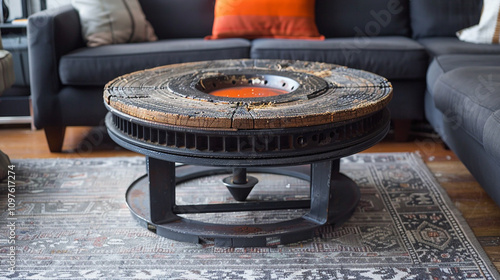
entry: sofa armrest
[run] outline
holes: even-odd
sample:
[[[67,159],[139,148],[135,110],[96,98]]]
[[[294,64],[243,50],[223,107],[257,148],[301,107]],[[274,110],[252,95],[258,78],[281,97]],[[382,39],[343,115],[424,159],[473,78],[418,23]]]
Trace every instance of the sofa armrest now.
[[[53,125],[58,122],[57,118],[59,117],[54,105],[57,101],[57,94],[61,86],[58,71],[58,66],[60,57],[78,48],[85,46],[81,33],[81,27],[78,12],[74,9],[72,5],[66,5],[55,9],[51,9],[34,14],[28,18],[28,47],[31,89],[35,126],[39,128],[43,127],[47,124]]]

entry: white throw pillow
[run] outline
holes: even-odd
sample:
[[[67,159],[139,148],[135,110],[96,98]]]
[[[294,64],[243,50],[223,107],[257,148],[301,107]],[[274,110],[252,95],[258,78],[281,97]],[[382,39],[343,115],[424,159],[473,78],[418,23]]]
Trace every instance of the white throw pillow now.
[[[458,38],[463,41],[474,43],[499,44],[500,38],[500,0],[483,0],[483,9],[480,20],[479,24],[459,31],[457,33]]]
[[[89,47],[94,47],[103,45],[136,42],[155,41],[157,38],[151,25],[146,19],[138,0],[72,0],[72,5],[79,13],[83,36]]]

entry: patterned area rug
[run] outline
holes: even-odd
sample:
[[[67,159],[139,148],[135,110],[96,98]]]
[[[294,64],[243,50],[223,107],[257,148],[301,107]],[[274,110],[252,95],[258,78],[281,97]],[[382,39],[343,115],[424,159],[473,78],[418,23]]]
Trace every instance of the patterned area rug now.
[[[203,245],[178,242],[159,237],[138,225],[131,215],[125,203],[125,191],[132,182],[145,173],[145,158],[105,158],[83,159],[14,160],[15,181],[0,184],[0,278],[35,279],[148,279],[152,278],[171,279],[498,279],[499,275],[465,222],[421,160],[414,154],[397,153],[393,154],[361,154],[342,159],[341,171],[355,180],[360,187],[362,197],[354,215],[340,228],[325,227],[318,231],[313,240],[272,248],[220,248],[208,243]],[[278,194],[299,198],[308,195],[307,182],[292,178],[274,178],[269,175],[264,175],[248,199],[256,199]],[[211,200],[230,201],[231,197],[215,177],[194,180],[177,187],[180,205],[186,201],[204,201],[209,195]],[[252,220],[251,213],[240,213],[230,219]],[[265,215],[254,219],[261,223],[266,220]],[[214,219],[226,220],[223,216],[215,215]]]

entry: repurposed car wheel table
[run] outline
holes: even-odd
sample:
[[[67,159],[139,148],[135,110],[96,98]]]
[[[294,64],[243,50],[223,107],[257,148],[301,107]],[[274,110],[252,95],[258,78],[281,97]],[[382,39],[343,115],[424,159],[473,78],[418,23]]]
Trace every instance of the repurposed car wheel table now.
[[[160,67],[132,73],[117,78],[107,84],[104,91],[104,101],[109,112],[106,118],[106,125],[112,139],[122,146],[146,156],[148,174],[134,182],[127,191],[126,199],[131,212],[141,225],[162,236],[176,240],[199,243],[209,240],[217,246],[241,247],[256,246],[273,246],[310,239],[317,228],[326,224],[339,225],[350,217],[360,198],[358,186],[349,178],[339,172],[340,158],[362,151],[382,140],[389,130],[390,117],[386,106],[392,97],[392,87],[386,79],[374,74],[337,65],[301,61],[261,60],[248,59],[195,62]],[[246,172],[279,174],[310,181],[310,199],[295,201],[244,201],[258,181],[256,177],[248,176]],[[216,174],[229,174],[220,183],[226,185],[237,202],[217,204],[176,205],[176,185],[198,178]],[[218,224],[189,219],[180,214],[294,209],[298,208],[310,209],[302,217],[270,224]]]

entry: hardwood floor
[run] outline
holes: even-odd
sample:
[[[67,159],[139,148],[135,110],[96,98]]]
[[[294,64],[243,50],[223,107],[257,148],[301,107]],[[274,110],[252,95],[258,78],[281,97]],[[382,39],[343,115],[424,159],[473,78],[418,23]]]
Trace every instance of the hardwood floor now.
[[[374,153],[397,152],[412,152],[420,154],[423,159],[438,181],[448,193],[455,206],[459,209],[498,270],[500,270],[500,209],[483,190],[452,151],[446,149],[440,140],[430,137],[418,136],[407,142],[393,142],[390,134],[387,139],[366,151]],[[73,127],[67,129],[65,140],[62,153],[50,153],[42,130],[34,131],[26,127],[0,126],[0,149],[13,159],[30,158],[62,158],[95,157],[133,156],[138,154],[122,149],[113,143],[103,128]]]

